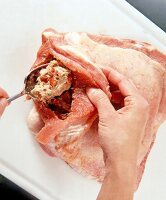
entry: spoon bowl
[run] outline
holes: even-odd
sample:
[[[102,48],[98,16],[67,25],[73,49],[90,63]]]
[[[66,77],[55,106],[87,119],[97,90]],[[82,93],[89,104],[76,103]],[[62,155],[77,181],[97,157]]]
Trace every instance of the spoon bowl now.
[[[32,69],[27,75],[24,80],[24,87],[22,91],[17,94],[12,96],[7,99],[8,103],[9,103],[18,98],[26,94],[31,97],[31,98],[36,99],[36,98],[31,92],[34,87],[34,86],[36,82],[36,80],[38,76],[39,71],[43,68],[44,68],[49,64],[47,63],[40,65],[35,68]]]

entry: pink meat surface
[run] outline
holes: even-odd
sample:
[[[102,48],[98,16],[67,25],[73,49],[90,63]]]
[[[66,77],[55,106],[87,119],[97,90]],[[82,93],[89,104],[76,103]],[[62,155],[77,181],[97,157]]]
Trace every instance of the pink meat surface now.
[[[97,180],[102,181],[105,173],[102,151],[98,142],[97,127],[97,114],[96,110],[89,100],[85,92],[85,87],[100,87],[110,98],[109,84],[101,69],[102,68],[108,69],[113,68],[127,77],[132,80],[140,92],[147,100],[150,106],[150,113],[145,132],[143,136],[138,158],[138,167],[136,187],[138,187],[144,171],[146,160],[156,137],[157,130],[166,117],[166,55],[147,43],[123,39],[116,39],[109,36],[101,35],[95,35],[84,33],[71,32],[67,33],[59,33],[52,29],[46,29],[42,35],[42,45],[38,52],[36,61],[33,66],[34,67],[47,62],[53,59],[57,59],[72,71],[76,80],[73,91],[72,97],[71,110],[66,119],[59,119],[55,112],[39,103],[35,102],[36,110],[34,108],[29,117],[29,124],[31,129],[35,132],[37,140],[45,151],[50,155],[60,157],[76,170],[81,173],[89,175],[96,178]]]

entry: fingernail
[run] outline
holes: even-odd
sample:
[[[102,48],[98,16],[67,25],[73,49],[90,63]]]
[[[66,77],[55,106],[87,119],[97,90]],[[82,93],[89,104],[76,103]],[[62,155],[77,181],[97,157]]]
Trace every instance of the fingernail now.
[[[96,90],[96,88],[86,88],[86,93],[89,95],[93,94]]]

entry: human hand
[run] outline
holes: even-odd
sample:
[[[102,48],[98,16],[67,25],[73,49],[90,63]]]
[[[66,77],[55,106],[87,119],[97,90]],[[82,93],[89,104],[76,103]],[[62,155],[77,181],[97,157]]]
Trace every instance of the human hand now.
[[[97,200],[107,200],[111,199],[116,200],[133,200],[135,181],[136,183],[136,176],[137,156],[142,138],[148,118],[149,109],[149,105],[147,101],[143,98],[137,89],[132,82],[111,68],[109,71],[104,71],[108,79],[113,85],[118,86],[121,93],[124,97],[124,106],[116,111],[108,97],[102,90],[98,89],[87,89],[87,94],[92,103],[94,104],[98,111],[99,119],[98,129],[99,141],[104,153],[104,159],[106,166],[106,174],[100,191]]]
[[[87,90],[87,94],[92,103],[94,104],[98,111],[99,118],[98,131],[99,137],[99,141],[104,153],[104,159],[107,167],[109,168],[110,164],[126,162],[136,166],[137,156],[142,136],[144,132],[148,117],[148,113],[149,105],[147,101],[143,98],[137,89],[131,81],[127,79],[122,75],[112,69],[111,68],[109,72],[105,71],[106,76],[110,82],[118,87],[121,93],[124,97],[124,107],[118,110],[115,110],[108,97],[102,90],[98,89],[91,89],[93,88]]]
[[[5,90],[4,91],[1,87],[0,90],[0,117],[1,117],[5,109],[8,104],[7,100],[8,96],[8,95]]]

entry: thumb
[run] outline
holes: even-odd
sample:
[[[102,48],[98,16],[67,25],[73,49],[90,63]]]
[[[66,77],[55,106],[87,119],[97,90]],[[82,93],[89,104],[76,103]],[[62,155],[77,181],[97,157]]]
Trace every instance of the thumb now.
[[[110,101],[107,95],[100,89],[92,88],[88,88],[87,90],[87,94],[91,102],[94,104],[98,111],[99,117],[100,122],[102,119],[102,121],[107,119],[110,114],[113,114],[111,113],[116,111],[115,110]]]
[[[1,117],[5,109],[8,104],[7,100],[4,98],[0,98],[0,117]]]

